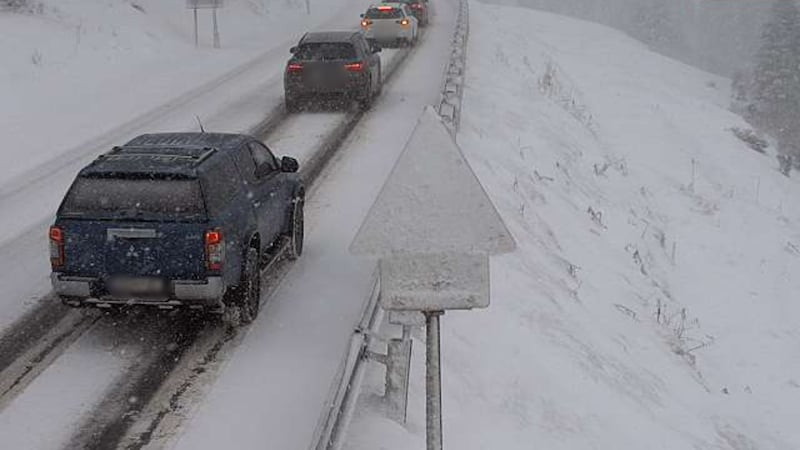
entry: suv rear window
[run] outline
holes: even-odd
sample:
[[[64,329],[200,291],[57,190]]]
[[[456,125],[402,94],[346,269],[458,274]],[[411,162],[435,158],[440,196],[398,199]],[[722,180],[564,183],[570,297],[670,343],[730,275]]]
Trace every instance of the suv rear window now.
[[[395,19],[403,17],[403,13],[399,8],[389,7],[380,7],[376,8],[369,8],[365,16],[365,17],[371,19]]]
[[[301,45],[295,54],[296,58],[303,60],[346,60],[356,58],[356,52],[353,44],[346,43],[309,43]]]
[[[81,177],[76,180],[67,195],[61,208],[60,214],[66,216],[109,218],[152,219],[185,219],[198,218],[205,215],[204,204],[199,182],[195,179],[109,178],[99,178]]]

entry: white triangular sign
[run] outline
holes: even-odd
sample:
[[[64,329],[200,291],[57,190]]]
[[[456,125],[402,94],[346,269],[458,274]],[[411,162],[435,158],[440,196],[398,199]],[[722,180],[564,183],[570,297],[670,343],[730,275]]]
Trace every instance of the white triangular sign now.
[[[433,108],[428,106],[421,116],[403,152],[397,161],[350,247],[352,253],[381,256],[408,254],[455,253],[494,254],[512,251],[517,247],[512,237],[462,153]]]

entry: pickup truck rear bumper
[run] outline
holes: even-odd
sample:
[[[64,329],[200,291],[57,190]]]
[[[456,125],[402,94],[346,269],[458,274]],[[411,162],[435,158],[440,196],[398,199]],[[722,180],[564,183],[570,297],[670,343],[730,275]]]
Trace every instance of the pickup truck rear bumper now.
[[[211,306],[219,303],[225,291],[225,286],[221,277],[209,277],[204,280],[170,280],[171,291],[170,295],[164,298],[128,299],[108,298],[104,296],[100,298],[93,296],[92,287],[99,281],[95,278],[64,275],[54,271],[51,275],[51,282],[54,290],[59,296],[75,298],[79,303],[102,304],[147,304],[152,305],[165,304],[174,306],[204,304]]]

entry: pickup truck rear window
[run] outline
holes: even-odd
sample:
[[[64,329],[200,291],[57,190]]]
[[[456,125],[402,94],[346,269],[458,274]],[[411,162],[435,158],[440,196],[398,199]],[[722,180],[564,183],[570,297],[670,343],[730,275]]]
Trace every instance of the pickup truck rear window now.
[[[64,200],[60,214],[66,216],[137,219],[143,220],[176,219],[195,219],[205,216],[204,203],[198,179],[161,179],[97,178],[81,177],[76,180]]]
[[[349,43],[308,43],[300,46],[294,56],[299,60],[314,61],[337,60],[347,60],[356,58],[356,51],[353,45]]]

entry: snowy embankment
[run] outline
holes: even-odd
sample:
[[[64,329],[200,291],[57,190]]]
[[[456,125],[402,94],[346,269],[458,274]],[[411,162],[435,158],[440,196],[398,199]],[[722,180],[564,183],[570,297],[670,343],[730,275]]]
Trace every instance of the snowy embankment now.
[[[800,261],[800,210],[796,207],[800,184],[777,174],[775,158],[755,153],[732,135],[729,128],[745,126],[741,118],[727,111],[728,81],[649,52],[645,46],[605,27],[531,10],[471,3],[467,82],[458,141],[519,244],[516,253],[492,260],[492,304],[488,310],[445,314],[442,324],[445,448],[526,449],[799,449],[800,435],[795,423],[800,392],[800,333],[797,326]],[[364,387],[346,449],[415,449],[424,447],[424,345],[415,338],[408,423],[404,428],[384,416],[377,396],[382,392],[383,370],[375,364]]]
[[[139,0],[106,2],[79,0],[36,0],[31,2],[43,5],[39,13],[29,14],[0,13],[0,25],[3,31],[0,50],[4,63],[0,76],[0,111],[6,156],[26,155],[0,170],[0,186],[31,169],[135,116],[145,113],[257,56],[274,45],[301,31],[320,16],[308,18],[303,1],[253,0],[229,0],[219,14],[223,49],[211,49],[210,10],[199,11],[201,48],[194,48],[192,14],[184,1]]]

